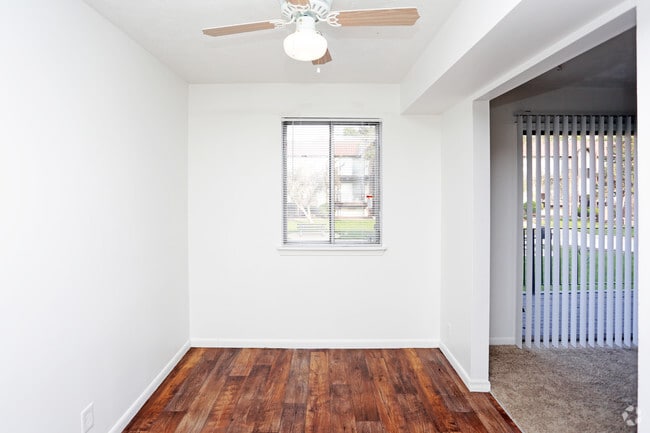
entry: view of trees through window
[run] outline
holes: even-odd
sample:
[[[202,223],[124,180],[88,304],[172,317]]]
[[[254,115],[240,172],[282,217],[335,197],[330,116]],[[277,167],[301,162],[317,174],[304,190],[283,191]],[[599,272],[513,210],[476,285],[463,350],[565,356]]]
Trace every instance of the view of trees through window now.
[[[284,243],[367,244],[380,244],[379,212],[380,206],[379,159],[380,123],[375,121],[335,121],[294,120],[283,122],[284,204]]]

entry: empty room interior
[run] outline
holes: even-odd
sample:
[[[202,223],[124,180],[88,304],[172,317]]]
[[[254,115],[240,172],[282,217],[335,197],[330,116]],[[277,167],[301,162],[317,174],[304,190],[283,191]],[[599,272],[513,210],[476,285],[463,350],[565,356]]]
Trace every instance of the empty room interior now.
[[[640,0],[438,0],[194,0],[188,1],[26,0],[0,4],[1,103],[0,180],[0,301],[2,431],[71,433],[183,431],[519,431],[491,394],[490,350],[505,345],[520,351],[600,347],[635,351],[638,361],[637,399],[634,403],[635,431],[650,432],[650,344],[649,298],[639,288],[650,287],[647,231],[633,225],[650,213],[650,182],[642,167],[650,163],[650,153],[642,145],[650,119],[650,3]],[[227,417],[216,408],[230,385],[255,402],[277,409]],[[349,425],[344,421],[358,410],[364,389],[377,398]],[[277,377],[293,380],[300,369],[305,386],[264,386]],[[200,408],[188,399],[192,389],[208,390],[195,399],[212,402]],[[307,35],[317,47],[307,55],[296,40]],[[332,415],[324,420],[315,412],[325,402]],[[449,409],[444,422],[436,418],[435,405]],[[350,385],[336,380],[344,371],[353,372]],[[157,411],[163,418],[135,421]],[[319,384],[327,391],[306,397]],[[289,398],[306,398],[302,406]]]

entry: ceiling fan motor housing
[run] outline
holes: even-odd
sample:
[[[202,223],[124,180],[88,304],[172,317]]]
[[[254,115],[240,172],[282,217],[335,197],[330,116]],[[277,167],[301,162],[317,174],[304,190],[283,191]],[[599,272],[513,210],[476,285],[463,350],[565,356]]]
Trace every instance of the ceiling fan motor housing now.
[[[287,20],[292,21],[303,15],[310,15],[317,21],[325,21],[330,13],[332,0],[310,0],[308,5],[302,6],[293,4],[288,1],[283,0],[281,8],[282,14]]]
[[[311,9],[316,15],[320,20],[325,20],[330,12],[332,0],[311,0]]]

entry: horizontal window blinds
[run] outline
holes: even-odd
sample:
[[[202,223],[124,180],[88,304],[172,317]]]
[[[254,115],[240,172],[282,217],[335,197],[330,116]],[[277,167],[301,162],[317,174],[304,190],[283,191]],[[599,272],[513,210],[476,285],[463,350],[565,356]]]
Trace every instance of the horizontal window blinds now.
[[[376,121],[336,120],[314,120],[299,119],[283,121],[283,244],[366,245],[377,245],[381,244],[380,215],[381,202],[380,191],[380,123]]]

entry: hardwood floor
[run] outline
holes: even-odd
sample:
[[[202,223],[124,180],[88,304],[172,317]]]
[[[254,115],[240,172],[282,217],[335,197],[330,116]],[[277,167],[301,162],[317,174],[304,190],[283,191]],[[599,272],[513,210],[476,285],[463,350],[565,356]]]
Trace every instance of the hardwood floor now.
[[[125,429],[123,433],[206,433],[210,432],[241,433],[305,432],[310,433],[336,432],[379,433],[407,432],[420,433],[453,432],[520,432],[514,424],[489,393],[469,393],[442,353],[436,349],[323,350],[192,348],[175,368]]]

